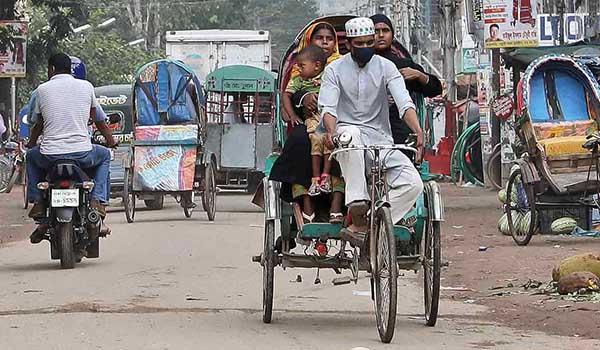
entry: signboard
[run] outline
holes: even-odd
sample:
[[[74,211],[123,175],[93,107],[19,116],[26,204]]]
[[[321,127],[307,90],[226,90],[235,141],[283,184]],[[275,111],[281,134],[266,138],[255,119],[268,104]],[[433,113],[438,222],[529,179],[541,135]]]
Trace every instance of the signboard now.
[[[555,46],[560,45],[560,24],[561,20],[560,15],[542,14],[538,15],[538,25],[539,46]],[[563,15],[563,34],[564,42],[568,44],[580,41],[585,38],[585,14],[575,13],[569,13]]]
[[[485,48],[535,47],[538,46],[538,32],[536,28],[536,20],[538,12],[538,0],[483,0],[483,12],[485,28],[484,32],[485,42]]]
[[[494,114],[498,119],[503,120],[507,120],[512,114],[514,110],[514,105],[513,98],[509,95],[501,95],[495,99],[492,103],[491,107]]]
[[[473,48],[462,48],[462,73],[476,73],[479,67],[478,59],[479,53],[477,49]]]
[[[0,51],[0,78],[15,77],[25,77],[26,73],[26,53],[27,31],[27,22],[15,21],[0,21],[0,31],[10,33],[11,38],[5,50]]]

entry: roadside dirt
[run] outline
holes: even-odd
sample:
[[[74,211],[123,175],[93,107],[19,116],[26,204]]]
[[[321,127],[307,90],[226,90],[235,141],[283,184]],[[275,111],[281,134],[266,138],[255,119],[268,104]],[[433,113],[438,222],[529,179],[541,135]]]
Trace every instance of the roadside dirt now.
[[[16,186],[11,193],[7,194],[4,193],[0,194],[0,245],[11,242],[23,240],[28,238],[34,227],[33,221],[27,218],[27,211],[22,208],[22,191],[21,186]]]
[[[552,236],[535,236],[527,247],[518,247],[509,236],[503,236],[497,229],[497,221],[503,213],[495,191],[472,188],[460,188],[450,184],[443,184],[443,193],[446,206],[446,221],[443,226],[443,259],[450,264],[442,273],[443,297],[460,301],[485,305],[490,308],[489,314],[476,316],[487,321],[499,322],[518,329],[539,331],[566,336],[600,338],[600,304],[596,303],[567,301],[539,293],[539,289],[526,289],[522,287],[530,280],[543,282],[544,287],[551,279],[552,268],[563,258],[585,252],[600,252],[600,239],[588,239]]]

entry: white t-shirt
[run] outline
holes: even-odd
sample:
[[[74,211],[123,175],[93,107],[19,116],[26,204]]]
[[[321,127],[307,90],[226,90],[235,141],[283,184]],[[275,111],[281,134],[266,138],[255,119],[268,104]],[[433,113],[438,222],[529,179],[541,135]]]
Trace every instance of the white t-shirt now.
[[[90,151],[92,146],[88,129],[91,108],[95,108],[97,104],[93,86],[88,81],[76,79],[69,74],[59,74],[54,76],[47,82],[40,85],[37,90],[37,96],[35,110],[35,114],[41,114],[43,118],[43,137],[40,147],[41,153],[47,155],[56,155]]]

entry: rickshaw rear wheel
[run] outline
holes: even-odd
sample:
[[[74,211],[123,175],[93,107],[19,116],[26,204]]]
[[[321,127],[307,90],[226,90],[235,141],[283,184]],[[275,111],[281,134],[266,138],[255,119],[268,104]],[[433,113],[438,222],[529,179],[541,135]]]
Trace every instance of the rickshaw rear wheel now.
[[[391,342],[395,329],[397,306],[397,278],[398,274],[396,258],[396,241],[390,209],[386,207],[382,207],[377,210],[375,221],[376,219],[374,237],[376,257],[372,259],[375,263],[373,275],[375,288],[375,309],[378,331],[382,342],[387,343]]]
[[[215,167],[212,161],[207,164],[205,169],[204,186],[204,190],[202,198],[202,203],[203,207],[207,214],[209,221],[214,221],[216,214],[216,191],[217,193],[216,178]]]
[[[275,223],[272,219],[265,222],[265,227],[264,242],[262,262],[263,266],[263,323],[271,323],[272,317],[273,303],[274,281],[275,253],[274,251]]]
[[[133,184],[132,177],[133,175],[130,168],[126,168],[124,175],[123,196],[123,200],[126,218],[128,223],[133,223],[135,218],[136,195],[133,191]]]
[[[533,184],[528,184],[523,182],[521,169],[516,169],[511,174],[508,181],[506,192],[506,197],[505,212],[507,216],[507,220],[510,234],[517,245],[522,246],[526,246],[530,241],[537,227],[538,215],[536,209],[534,188]],[[525,219],[529,214],[529,225],[522,225],[521,221]]]
[[[424,237],[425,241],[423,255],[424,296],[425,315],[426,325],[432,327],[436,324],[438,315],[440,291],[441,265],[441,233],[440,222],[432,220],[431,215],[429,215]]]

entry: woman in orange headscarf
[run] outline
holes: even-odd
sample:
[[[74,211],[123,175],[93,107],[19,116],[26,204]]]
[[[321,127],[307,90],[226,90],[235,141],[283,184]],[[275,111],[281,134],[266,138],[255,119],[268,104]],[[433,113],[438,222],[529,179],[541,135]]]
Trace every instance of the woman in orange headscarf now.
[[[343,56],[339,52],[337,34],[335,28],[330,24],[326,22],[317,22],[310,26],[305,32],[303,37],[298,46],[296,53],[311,45],[315,45],[321,47],[328,57],[327,64],[328,64]],[[291,79],[299,75],[299,68],[294,64],[290,79]]]

